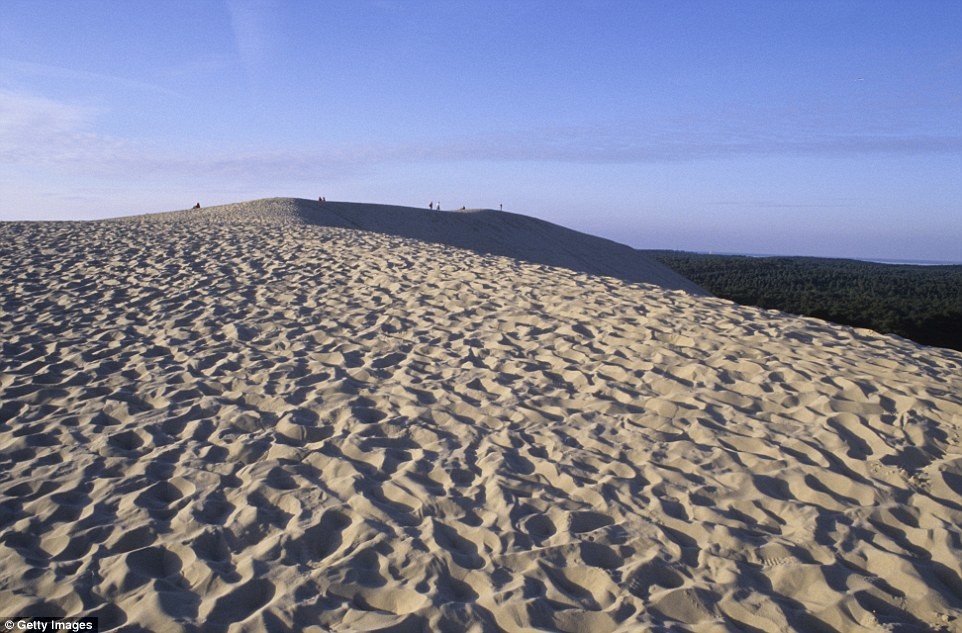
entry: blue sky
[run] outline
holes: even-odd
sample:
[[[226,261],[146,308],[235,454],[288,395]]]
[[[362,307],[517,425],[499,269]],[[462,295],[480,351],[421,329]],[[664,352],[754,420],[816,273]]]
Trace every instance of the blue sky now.
[[[280,196],[425,205],[440,200],[445,207],[489,207],[522,212],[644,248],[962,261],[962,1],[633,1],[203,0],[4,0],[0,26],[0,219],[86,219]]]

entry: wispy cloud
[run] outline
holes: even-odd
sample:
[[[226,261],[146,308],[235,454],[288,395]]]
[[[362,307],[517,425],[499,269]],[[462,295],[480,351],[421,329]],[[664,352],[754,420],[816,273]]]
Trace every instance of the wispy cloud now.
[[[0,164],[52,165],[79,165],[112,164],[136,152],[135,142],[97,134],[91,130],[93,122],[101,112],[93,107],[69,103],[31,94],[0,90]]]
[[[141,174],[187,176],[205,175],[238,178],[289,178],[294,175],[359,173],[382,164],[442,161],[526,161],[606,164],[634,164],[693,161],[714,158],[786,155],[845,156],[962,154],[962,135],[856,133],[817,133],[795,134],[785,130],[724,128],[673,121],[659,128],[634,126],[550,127],[466,136],[429,142],[358,143],[323,147],[269,147],[261,146],[199,147],[184,139],[170,139],[163,143],[99,134],[96,123],[103,110],[22,92],[0,90],[0,164],[46,165],[83,174],[136,176]]]
[[[406,152],[398,147],[348,146],[320,150],[300,148],[260,147],[236,145],[216,148],[200,147],[183,139],[171,139],[163,145],[141,139],[112,136],[97,131],[97,120],[106,113],[98,108],[21,92],[0,90],[0,164],[54,168],[61,172],[82,175],[134,178],[149,176],[253,178],[286,178],[293,174],[342,173],[368,165],[401,158]]]
[[[241,62],[248,72],[257,77],[267,68],[267,55],[274,36],[272,27],[273,16],[277,14],[278,8],[273,0],[229,0],[227,3],[235,45]]]
[[[798,208],[802,209],[809,208],[816,209],[820,208],[833,209],[855,207],[865,200],[858,198],[829,198],[816,202],[781,202],[773,200],[755,199],[748,199],[740,200],[722,200],[705,203],[713,206],[759,208],[782,208],[791,209]]]
[[[114,75],[95,72],[60,66],[49,65],[6,58],[0,58],[0,72],[9,82],[29,80],[38,78],[53,79],[59,81],[81,82],[87,85],[101,84],[116,88],[152,93],[165,96],[184,97],[181,94],[157,84],[137,79],[131,79]]]
[[[0,140],[13,141],[23,138],[32,133],[37,132],[52,134],[60,134],[72,131],[82,126],[96,114],[92,108],[69,104],[40,96],[11,91],[0,91]]]
[[[790,133],[766,130],[696,130],[672,129],[652,130],[613,126],[609,127],[557,127],[464,138],[443,144],[427,153],[450,159],[508,160],[517,161],[551,161],[581,163],[624,163],[680,162],[704,159],[753,156],[796,155],[836,157],[885,154],[900,155],[962,154],[962,135],[893,134],[877,133],[817,133],[801,136]]]

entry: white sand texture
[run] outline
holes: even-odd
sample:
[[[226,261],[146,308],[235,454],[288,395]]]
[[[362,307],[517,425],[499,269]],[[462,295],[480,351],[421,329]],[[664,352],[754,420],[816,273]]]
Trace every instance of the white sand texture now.
[[[93,223],[0,223],[0,616],[98,616],[101,631],[418,631],[910,632],[962,631],[962,354],[810,319],[740,306],[711,297],[634,250],[522,216],[488,211],[457,213],[287,199],[269,200]]]

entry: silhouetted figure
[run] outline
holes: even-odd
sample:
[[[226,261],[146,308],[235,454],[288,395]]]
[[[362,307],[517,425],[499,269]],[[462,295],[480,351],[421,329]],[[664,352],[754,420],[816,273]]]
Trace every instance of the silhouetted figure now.
[[[323,203],[326,202],[326,197],[319,197],[317,201]]]
[[[193,209],[200,209],[201,207],[200,203],[199,202],[194,205]]]
[[[433,205],[433,201],[432,201],[430,202],[429,203],[429,210],[433,210],[434,206]]]

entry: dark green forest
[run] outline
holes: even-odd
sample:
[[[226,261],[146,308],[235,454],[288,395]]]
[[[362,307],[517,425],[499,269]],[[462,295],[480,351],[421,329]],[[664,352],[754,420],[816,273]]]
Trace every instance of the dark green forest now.
[[[805,257],[758,257],[698,254],[672,251],[650,251],[656,258],[717,296],[743,304],[819,318],[837,323],[873,329],[878,332],[894,334],[927,345],[950,348],[962,351],[962,266],[923,266],[882,264],[852,260]]]

